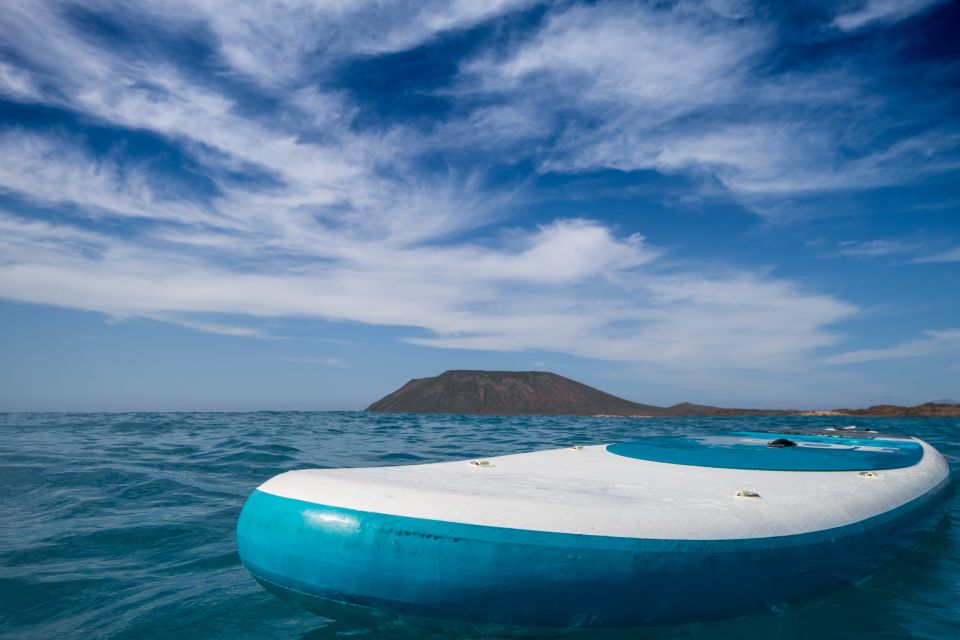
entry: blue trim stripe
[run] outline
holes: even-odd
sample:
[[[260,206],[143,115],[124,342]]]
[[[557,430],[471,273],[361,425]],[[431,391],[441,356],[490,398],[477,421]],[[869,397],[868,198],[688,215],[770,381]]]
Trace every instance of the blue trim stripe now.
[[[781,433],[749,432],[733,432],[717,435],[648,437],[639,440],[608,445],[605,450],[615,455],[663,463],[720,468],[787,471],[852,471],[896,469],[915,465],[923,459],[923,448],[917,441],[902,439],[875,439],[831,436],[827,435],[785,435]],[[767,446],[768,442],[784,437],[794,442],[797,446],[774,448]]]
[[[934,521],[953,487],[948,478],[920,498],[901,507],[856,524],[800,535],[734,540],[666,540],[583,535],[492,527],[372,513],[305,502],[255,490],[245,506],[237,526],[238,551],[247,569],[270,590],[323,614],[330,601],[428,617],[506,624],[558,627],[606,626],[619,627],[714,618],[812,596],[862,577],[891,555],[913,543]]]

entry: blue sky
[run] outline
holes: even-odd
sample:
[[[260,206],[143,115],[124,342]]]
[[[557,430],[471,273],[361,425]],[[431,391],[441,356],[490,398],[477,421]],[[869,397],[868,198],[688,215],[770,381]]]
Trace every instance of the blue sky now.
[[[49,2],[5,0],[0,24],[0,410],[356,409],[409,380],[454,368],[552,370],[640,402],[823,408],[960,398],[960,3],[931,0],[861,0],[797,3],[716,0],[672,2],[285,2]]]

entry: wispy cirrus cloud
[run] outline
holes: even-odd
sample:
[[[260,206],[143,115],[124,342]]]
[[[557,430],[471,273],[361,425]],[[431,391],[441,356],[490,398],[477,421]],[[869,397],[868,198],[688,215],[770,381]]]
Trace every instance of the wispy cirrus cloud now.
[[[913,262],[918,263],[937,263],[960,262],[960,246],[957,247],[928,255],[921,256],[914,259]]]
[[[397,249],[366,244],[352,258],[306,267],[283,268],[264,264],[255,275],[222,268],[196,257],[139,246],[95,234],[54,227],[34,227],[0,242],[3,254],[17,258],[0,267],[0,296],[95,310],[117,317],[143,316],[203,328],[196,315],[241,314],[256,317],[301,317],[346,319],[368,323],[421,327],[435,334],[430,338],[410,338],[411,342],[439,347],[505,350],[541,349],[603,359],[647,362],[673,367],[711,367],[778,368],[796,366],[810,351],[838,341],[825,327],[853,313],[855,308],[826,296],[804,293],[789,283],[737,272],[724,276],[655,268],[656,253],[636,237],[618,238],[595,221],[561,221],[531,233],[512,238],[506,247],[494,249],[471,245],[440,249]],[[73,232],[88,243],[98,242],[98,252],[71,251],[65,242],[49,242],[52,236],[70,237]],[[571,246],[580,255],[595,260],[569,260]],[[225,333],[230,325],[217,324],[216,332]],[[7,228],[16,228],[17,221],[6,218]]]
[[[487,2],[428,0],[414,3],[365,0],[347,3],[300,0],[289,2],[226,2],[219,0],[203,0],[199,2],[175,2],[149,8],[154,14],[167,21],[187,22],[191,20],[207,25],[216,36],[218,50],[232,69],[268,85],[298,84],[333,62],[348,57],[380,55],[413,48],[446,31],[466,29],[478,23],[533,4],[532,0],[494,0]]]
[[[946,263],[960,261],[960,247],[943,250],[937,250],[938,246],[942,247],[943,243],[930,238],[911,240],[891,239],[857,240],[840,241],[829,255],[857,258],[900,258],[898,264]]]
[[[832,24],[845,31],[853,31],[878,22],[892,22],[906,18],[937,4],[940,0],[860,0],[849,5],[848,9],[837,14]]]
[[[922,248],[920,244],[899,240],[877,239],[875,240],[851,241],[841,242],[837,251],[839,255],[854,257],[863,257],[867,258],[895,256],[913,253]]]
[[[0,60],[0,96],[6,96],[15,100],[29,100],[35,98],[38,94],[38,90],[29,74],[14,66],[6,63]]]
[[[906,341],[889,348],[867,349],[846,352],[825,358],[824,362],[834,365],[856,364],[881,360],[912,358],[936,355],[950,355],[960,352],[960,329],[950,329],[946,330],[932,330],[924,332],[922,337]]]
[[[398,118],[364,122],[362,99],[332,79],[344,61],[380,59],[528,8],[527,2],[329,3],[89,3],[84,7],[115,27],[143,37],[109,43],[72,14],[68,3],[9,1],[0,14],[0,33],[11,56],[0,61],[0,89],[8,98],[72,115],[72,124],[7,126],[0,134],[0,190],[38,212],[9,211],[0,218],[0,297],[97,311],[116,318],[147,317],[230,335],[266,335],[260,328],[230,324],[226,317],[339,319],[410,328],[409,342],[437,347],[500,350],[536,349],[669,368],[784,370],[809,367],[816,353],[839,344],[831,325],[855,315],[858,306],[761,268],[701,266],[603,220],[603,210],[533,222],[512,219],[527,200],[528,179],[497,181],[497,168],[529,165],[532,175],[585,173],[609,169],[681,174],[747,201],[892,183],[955,167],[956,136],[937,131],[891,135],[881,116],[873,128],[858,127],[855,119],[883,112],[883,106],[844,65],[775,72],[769,59],[778,42],[777,27],[736,2],[561,4],[545,8],[529,28],[465,52],[434,97],[448,102],[427,125]],[[179,57],[151,39],[145,23],[164,33],[190,33],[196,57]],[[143,157],[128,153],[128,138],[147,133],[158,150]],[[172,176],[163,159],[173,153],[190,160]]]
[[[81,138],[56,131],[40,133],[15,128],[0,132],[0,155],[13,160],[0,164],[0,188],[20,195],[36,204],[74,207],[86,217],[127,217],[196,225],[233,226],[230,220],[181,190],[152,171],[148,163],[108,154],[96,155],[86,148]]]
[[[589,7],[574,6],[552,12],[536,35],[504,53],[499,51],[481,57],[464,67],[464,88],[494,99],[485,116],[497,122],[529,121],[529,127],[498,127],[495,132],[508,146],[512,129],[524,132],[512,141],[529,146],[529,132],[541,130],[552,142],[537,156],[541,172],[577,172],[606,169],[698,174],[717,180],[739,200],[762,215],[777,216],[782,209],[768,204],[782,198],[902,184],[923,176],[957,169],[960,138],[948,127],[891,137],[888,133],[903,124],[869,88],[863,70],[840,65],[771,74],[768,60],[779,42],[772,24],[730,17],[729,12],[694,3],[649,5],[608,2]]]
[[[312,357],[290,356],[280,356],[279,359],[288,362],[307,364],[317,364],[337,368],[346,368],[347,366],[345,362],[340,358],[336,357]]]

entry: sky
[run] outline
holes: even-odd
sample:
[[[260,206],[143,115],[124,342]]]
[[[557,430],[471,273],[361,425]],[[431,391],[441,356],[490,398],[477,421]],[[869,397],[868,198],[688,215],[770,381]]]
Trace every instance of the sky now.
[[[664,405],[687,401],[733,406],[823,408],[960,399],[960,18],[960,3],[932,0],[595,2],[234,0],[102,1],[4,0],[0,16],[0,410],[358,410],[411,379],[454,369],[548,370],[636,401]]]

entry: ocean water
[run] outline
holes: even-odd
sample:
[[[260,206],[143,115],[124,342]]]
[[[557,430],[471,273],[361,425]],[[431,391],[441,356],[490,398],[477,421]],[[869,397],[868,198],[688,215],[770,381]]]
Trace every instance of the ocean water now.
[[[406,464],[495,455],[668,434],[773,427],[859,426],[915,435],[929,441],[946,454],[955,473],[960,462],[960,419],[925,420],[800,417],[640,419],[546,417],[514,418],[372,414],[357,412],[269,412],[255,413],[0,414],[0,638],[334,638],[401,639],[450,637],[451,631],[430,631],[406,619],[375,615],[345,620],[318,617],[267,593],[245,572],[235,550],[234,527],[245,498],[259,483],[280,472],[300,468]],[[916,548],[905,553],[862,582],[819,599],[716,622],[646,628],[614,634],[578,631],[573,638],[817,638],[960,638],[960,502],[955,498],[944,521]],[[489,638],[510,631],[464,629],[459,635]]]

